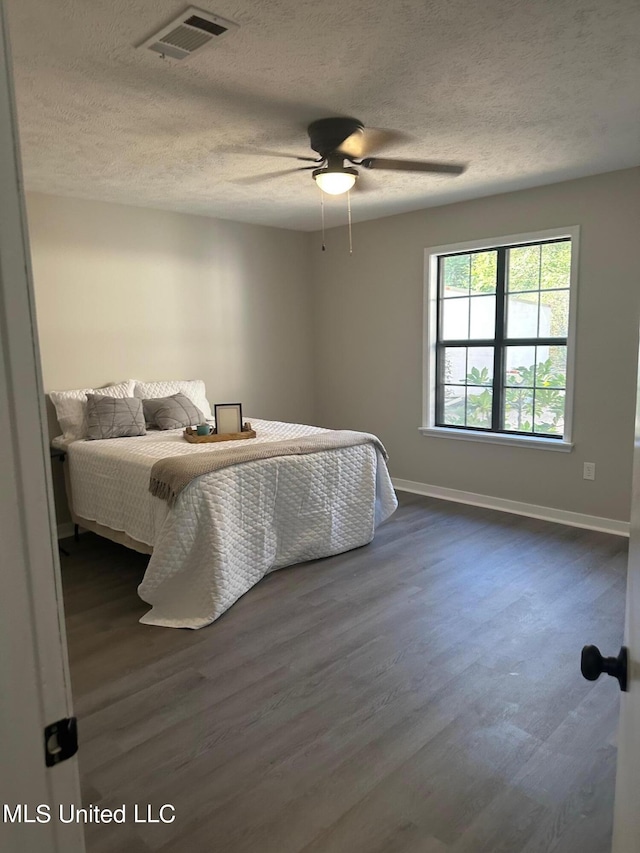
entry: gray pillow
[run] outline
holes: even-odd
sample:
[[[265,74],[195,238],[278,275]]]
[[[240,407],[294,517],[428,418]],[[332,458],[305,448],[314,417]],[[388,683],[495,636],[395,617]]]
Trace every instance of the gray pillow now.
[[[87,394],[87,420],[88,426],[87,435],[88,439],[106,439],[144,435],[146,431],[142,401],[138,398],[117,398],[96,394]]]
[[[143,400],[144,417],[148,423],[154,425],[163,430],[185,427],[204,422],[205,418],[203,413],[188,397],[180,392],[169,397]]]

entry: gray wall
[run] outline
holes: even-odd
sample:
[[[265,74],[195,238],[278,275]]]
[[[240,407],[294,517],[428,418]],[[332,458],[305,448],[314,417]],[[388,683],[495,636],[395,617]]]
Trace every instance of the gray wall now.
[[[246,413],[274,419],[308,420],[312,417],[309,234],[155,210],[32,194],[27,202],[44,384],[47,391],[98,385],[123,379],[204,378],[210,401],[242,400]]]
[[[311,328],[310,234],[148,209],[32,194],[27,201],[43,378],[46,391],[90,387],[124,379],[204,378],[210,401],[242,401],[245,415],[303,422],[313,422]],[[59,521],[68,519],[57,481],[56,487]]]
[[[388,446],[392,476],[412,481],[621,520],[629,520],[630,491],[640,298],[640,267],[637,248],[640,237],[640,169],[633,169],[371,221],[353,227],[354,254],[349,257],[344,227],[327,232],[327,252],[320,252],[320,235],[313,235],[315,381],[318,421],[324,425],[375,431]],[[573,450],[570,454],[420,436],[422,388],[422,308],[425,247],[575,225],[581,225]],[[596,482],[582,479],[583,461],[596,462]]]
[[[247,414],[368,430],[379,434],[390,450],[393,477],[628,521],[640,294],[636,246],[640,233],[640,169],[633,169],[354,225],[354,255],[350,256],[344,227],[327,232],[327,252],[320,252],[320,236],[125,206],[33,195],[27,198],[44,381],[47,390],[96,385],[125,378],[205,378],[210,400],[241,399]],[[430,246],[576,224],[581,226],[573,453],[565,454],[421,436],[422,298],[424,249]],[[583,461],[597,462],[596,482],[582,480]]]

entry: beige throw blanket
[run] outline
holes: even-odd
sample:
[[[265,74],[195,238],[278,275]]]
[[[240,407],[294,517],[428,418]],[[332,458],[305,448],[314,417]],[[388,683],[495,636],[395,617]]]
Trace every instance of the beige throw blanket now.
[[[169,506],[173,506],[179,495],[192,480],[198,477],[230,466],[272,457],[307,454],[369,443],[373,444],[381,453],[386,462],[387,456],[385,448],[376,436],[370,434],[346,430],[325,432],[298,438],[252,444],[251,440],[245,440],[242,445],[228,448],[212,443],[210,453],[201,453],[167,458],[160,460],[153,465],[151,472],[149,490],[151,494],[168,502]]]

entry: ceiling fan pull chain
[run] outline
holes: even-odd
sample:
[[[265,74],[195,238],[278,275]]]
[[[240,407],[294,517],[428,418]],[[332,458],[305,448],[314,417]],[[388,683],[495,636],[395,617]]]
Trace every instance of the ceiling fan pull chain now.
[[[321,189],[321,208],[322,230],[322,251],[326,251],[325,238],[325,227],[324,204],[324,193]]]
[[[352,237],[352,222],[351,209],[350,192],[348,189],[347,194],[348,222],[349,246],[349,252],[351,256],[353,254]]]

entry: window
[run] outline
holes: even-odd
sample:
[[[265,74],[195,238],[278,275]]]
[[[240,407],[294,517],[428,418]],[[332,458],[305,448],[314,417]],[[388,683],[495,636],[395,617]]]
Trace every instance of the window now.
[[[519,235],[490,242],[441,247],[427,251],[425,421],[422,430],[447,437],[506,442],[568,450],[570,445],[573,327],[575,308],[575,278],[578,228],[531,235]]]

